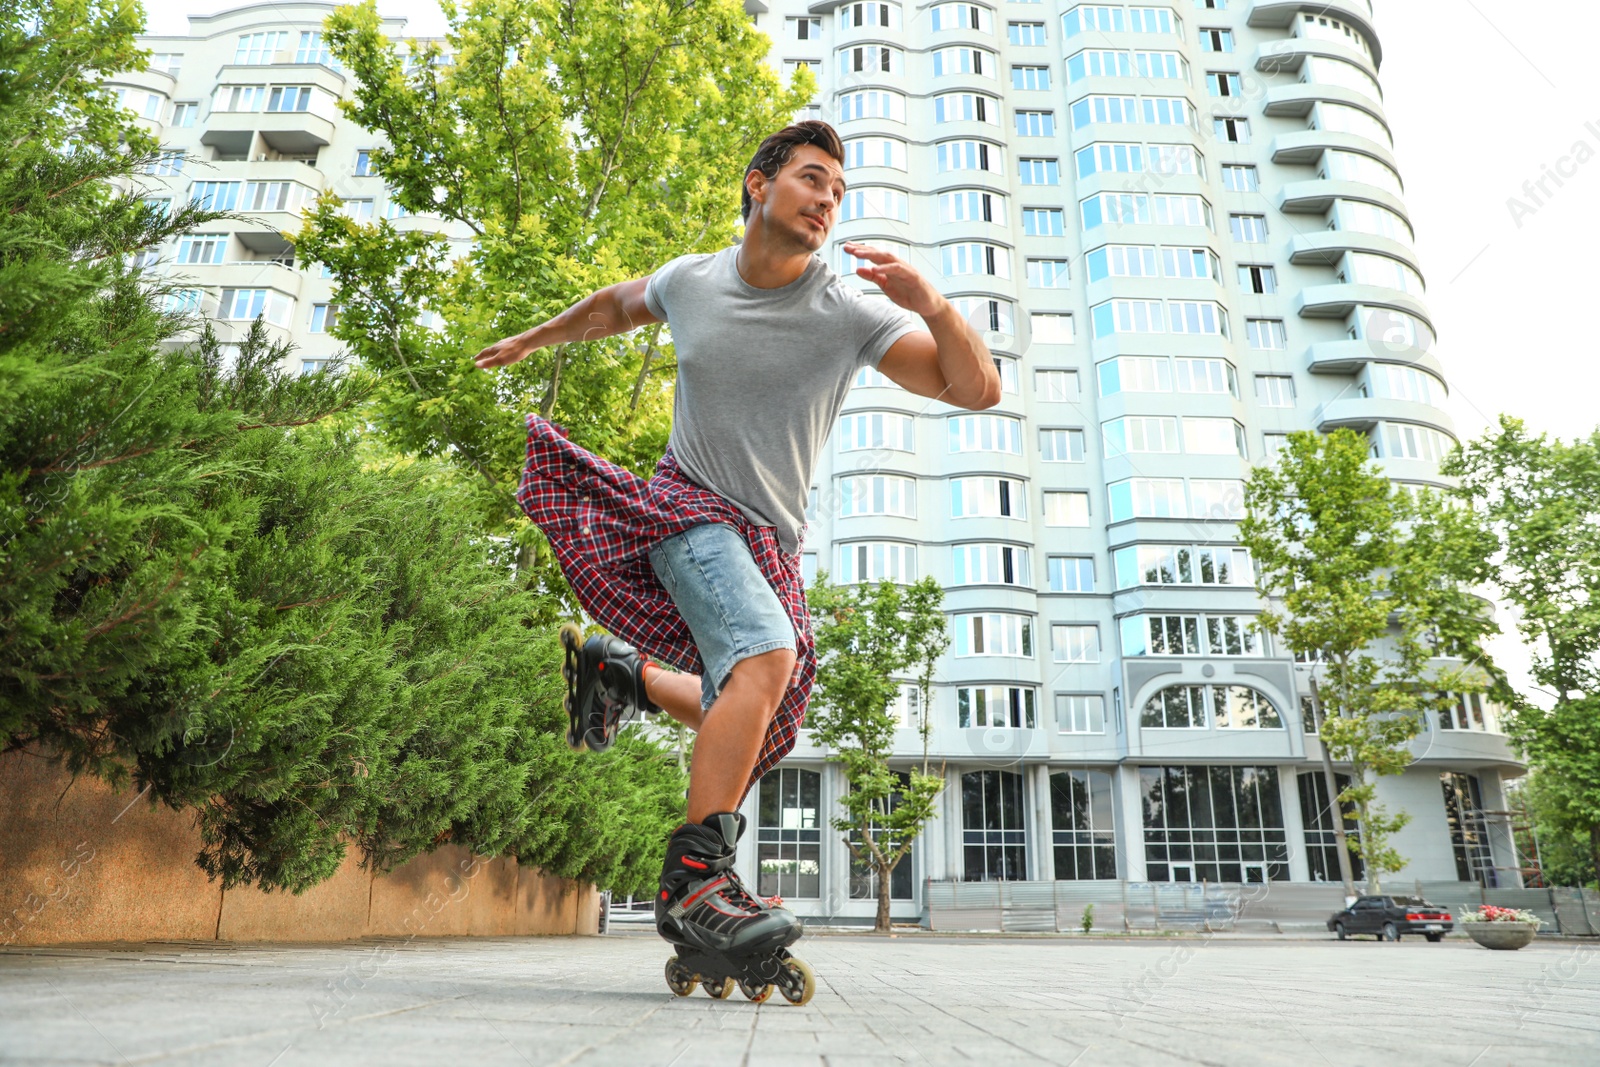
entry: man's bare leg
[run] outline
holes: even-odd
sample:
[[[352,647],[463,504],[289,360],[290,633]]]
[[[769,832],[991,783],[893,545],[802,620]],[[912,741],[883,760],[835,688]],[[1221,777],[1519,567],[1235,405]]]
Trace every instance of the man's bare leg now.
[[[687,820],[697,824],[713,814],[734,811],[745,791],[769,726],[787,688],[797,659],[790,649],[779,649],[739,661],[712,707],[705,712],[694,748],[688,797]]]
[[[645,687],[650,700],[678,722],[696,731],[700,730],[705,713],[701,707],[702,686],[700,676],[674,672],[651,664],[645,668]]]

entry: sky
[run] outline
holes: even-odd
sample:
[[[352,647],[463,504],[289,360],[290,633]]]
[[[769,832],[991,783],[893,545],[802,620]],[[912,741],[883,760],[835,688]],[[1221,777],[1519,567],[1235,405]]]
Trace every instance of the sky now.
[[[1417,241],[1442,362],[1451,390],[1449,409],[1462,439],[1478,435],[1505,412],[1523,419],[1531,430],[1568,438],[1592,432],[1600,421],[1592,388],[1600,387],[1600,369],[1582,370],[1600,345],[1570,305],[1600,299],[1591,287],[1600,276],[1600,212],[1592,208],[1600,188],[1600,95],[1592,91],[1592,6],[1572,0],[1524,0],[1512,6],[1482,0],[1374,0],[1374,19],[1383,50],[1380,78]],[[187,33],[186,15],[212,13],[238,5],[238,0],[146,0],[150,33]],[[434,0],[378,0],[380,13],[408,17],[407,34],[438,35],[446,26]],[[1527,659],[1514,637],[1502,637],[1490,651],[1520,679]]]

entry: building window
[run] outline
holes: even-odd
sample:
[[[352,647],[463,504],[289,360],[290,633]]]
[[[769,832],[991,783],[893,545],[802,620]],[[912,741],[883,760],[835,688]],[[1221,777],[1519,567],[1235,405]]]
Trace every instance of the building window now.
[[[1490,728],[1485,716],[1483,696],[1480,692],[1453,694],[1454,704],[1450,707],[1438,710],[1438,721],[1441,729],[1450,730],[1467,730],[1486,731]]]
[[[1257,350],[1285,350],[1287,346],[1285,328],[1282,320],[1266,319],[1246,319],[1247,339],[1250,348]]]
[[[1234,239],[1242,243],[1265,243],[1267,234],[1266,221],[1264,216],[1249,214],[1233,214],[1229,216],[1230,231]]]
[[[1355,48],[1370,58],[1371,54],[1370,46],[1365,37],[1352,26],[1337,19],[1322,15],[1303,13],[1299,31],[1301,37],[1331,41],[1340,44]]]
[[[1097,173],[1152,173],[1164,176],[1203,175],[1202,157],[1192,146],[1179,144],[1153,144],[1099,142],[1078,150],[1074,157],[1078,179],[1085,179]]]
[[[955,29],[971,29],[986,33],[992,32],[991,14],[988,8],[972,3],[943,3],[933,6],[930,13],[931,29],[936,32]]]
[[[241,183],[236,181],[230,182],[202,182],[193,182],[190,193],[190,199],[193,204],[206,210],[223,211],[235,210],[238,206],[238,197]]]
[[[1008,395],[1016,395],[1019,391],[1019,381],[1018,360],[1012,357],[1000,356],[992,356],[993,360],[1000,378],[1002,393]]]
[[[779,767],[765,776],[759,786],[757,839],[758,859],[758,893],[764,896],[779,895],[786,898],[813,899],[820,897],[821,776],[818,772],[792,767]]]
[[[879,893],[877,866],[866,859],[859,859],[852,855],[850,861],[850,898],[857,900],[877,900]],[[900,859],[890,873],[890,900],[913,900],[915,852],[914,844]],[[905,789],[909,788],[909,775],[904,772],[891,772],[899,780],[899,788],[891,792],[888,801],[891,811],[899,806]],[[903,688],[903,694],[915,694],[918,690],[913,686]],[[865,848],[857,835],[852,833],[851,840],[856,842],[858,848]]]
[[[222,234],[199,234],[197,235],[186,235],[180,238],[176,263],[185,265],[198,264],[223,264],[229,236]]]
[[[180,72],[183,56],[179,53],[154,53],[149,58],[148,69],[166,73],[175,78]]]
[[[884,449],[906,452],[915,452],[914,419],[910,416],[892,412],[854,412],[841,417],[839,424],[839,452],[873,449]]]
[[[1063,733],[1083,733],[1104,734],[1104,697],[1099,694],[1056,694],[1056,706],[1058,730]]]
[[[1043,495],[1045,525],[1049,527],[1087,527],[1089,523],[1089,500],[1087,492],[1073,491],[1046,491]]]
[[[1008,27],[1008,37],[1011,44],[1019,46],[1041,46],[1046,44],[1046,28],[1043,22],[1009,22]]]
[[[1275,268],[1269,265],[1245,264],[1238,267],[1238,277],[1240,288],[1246,292],[1258,294],[1271,294],[1277,291]]]
[[[951,479],[952,518],[973,517],[1004,517],[1026,519],[1024,483],[1011,479],[987,477],[968,477]]]
[[[1221,167],[1224,188],[1231,191],[1252,192],[1259,190],[1259,177],[1257,168],[1253,165],[1226,164]]]
[[[953,620],[955,636],[952,653],[956,657],[975,656],[998,656],[1014,658],[1033,658],[1033,622],[1030,616],[996,612],[956,615]]]
[[[170,292],[164,295],[163,304],[165,312],[172,314],[182,314],[196,312],[200,310],[204,292],[200,289],[183,289]]]
[[[1333,821],[1333,805],[1329,799],[1326,778],[1321,771],[1308,771],[1297,774],[1299,796],[1305,839],[1310,881],[1338,883],[1342,880],[1338,858],[1337,839]],[[1357,840],[1358,828],[1353,806],[1344,806],[1342,812],[1347,843]],[[1359,855],[1350,849],[1349,856],[1353,880],[1359,881],[1364,878],[1364,865]],[[1349,787],[1351,780],[1347,774],[1336,774],[1335,782],[1338,793]]]
[[[182,101],[174,103],[171,125],[176,128],[190,128],[194,126],[199,108],[198,102],[190,101]]]
[[[1147,878],[1159,882],[1228,882],[1261,883],[1289,879],[1288,856],[1276,768],[1264,766],[1167,766],[1140,768]]]
[[[1281,455],[1287,447],[1287,434],[1281,433],[1263,432],[1263,458],[1270,463],[1275,462]]]
[[[1021,420],[1007,416],[979,415],[952,416],[947,420],[949,453],[974,452],[994,452],[1021,455]]]
[[[308,86],[277,86],[271,88],[268,98],[266,110],[270,112],[304,112],[308,110],[312,91]]]
[[[877,2],[857,2],[845,5],[839,9],[842,26],[848,28],[874,27],[891,28],[900,28],[900,6],[896,4]]]
[[[869,118],[881,118],[905,123],[905,98],[902,94],[886,90],[864,90],[845,94],[838,99],[840,123]]]
[[[162,150],[158,156],[146,164],[144,171],[146,175],[167,176],[173,176],[181,173],[185,161],[182,151],[176,150]]]
[[[839,482],[842,499],[839,514],[844,517],[864,515],[878,515],[916,518],[916,484],[913,479],[891,476],[843,477]]]
[[[1048,90],[1050,86],[1050,68],[1045,66],[1027,65],[1012,65],[1011,70],[1011,87],[1016,90]]]
[[[1014,115],[1016,131],[1019,136],[1043,137],[1054,136],[1055,130],[1053,111],[1035,111],[1017,110]]]
[[[365,149],[357,151],[354,172],[354,176],[368,176],[373,174],[372,163],[372,150]]]
[[[916,565],[916,546],[898,542],[856,542],[840,544],[838,548],[838,569],[835,577],[838,584],[847,585],[888,581],[898,584],[910,584],[917,580]]]
[[[1072,344],[1075,339],[1073,318],[1070,314],[1055,312],[1033,312],[1029,315],[1031,340],[1037,343],[1054,344]]]
[[[1169,416],[1130,416],[1107,421],[1102,427],[1104,444],[1108,457],[1132,454],[1175,454],[1180,452],[1177,419]]]
[[[237,65],[260,65],[273,63],[277,52],[287,46],[287,31],[272,31],[243,35],[239,38],[233,63]]]
[[[1112,483],[1107,487],[1110,521],[1114,523],[1136,518],[1185,518],[1188,513],[1182,479],[1140,477]]]
[[[997,65],[993,54],[977,48],[967,47],[948,47],[935,50],[933,54],[933,72],[936,77],[965,74],[994,78],[997,72]]]
[[[331,333],[336,328],[338,316],[338,305],[323,303],[313,304],[309,323],[308,332],[316,334]]]
[[[1295,392],[1292,375],[1256,375],[1256,393],[1258,401],[1263,407],[1282,408],[1292,408],[1295,404]]]
[[[1111,776],[1107,771],[1074,769],[1050,773],[1053,854],[1056,880],[1116,879],[1117,875]]]
[[[1398,175],[1393,169],[1373,157],[1354,152],[1331,149],[1323,153],[1323,164],[1319,176],[1325,179],[1349,181],[1371,185],[1385,190],[1397,196],[1404,196],[1404,191]]]
[[[962,170],[979,170],[998,174],[1003,172],[1002,153],[1000,147],[986,142],[966,140],[943,142],[936,146],[936,166],[939,173]]]
[[[1214,119],[1214,135],[1216,139],[1224,143],[1245,144],[1250,143],[1250,129],[1248,119],[1227,117]]]
[[[961,728],[994,728],[1033,729],[1036,725],[1035,692],[1031,688],[1011,686],[985,686],[957,688],[958,724]]]
[[[1178,685],[1164,687],[1147,700],[1141,712],[1141,729],[1204,729],[1207,725],[1207,713],[1205,705],[1205,687],[1197,685]]]
[[[348,198],[341,201],[341,213],[346,217],[357,222],[371,221],[374,216],[374,201],[369,198]]]
[[[1064,36],[1072,37],[1085,32],[1121,32],[1125,30],[1125,8],[1095,5],[1079,5],[1063,14],[1062,19]]]
[[[942,273],[947,277],[971,275],[985,275],[1003,278],[1011,277],[1009,251],[1001,246],[973,242],[943,245],[940,250]]]
[[[867,218],[885,219],[902,222],[908,222],[909,199],[905,193],[898,190],[877,187],[855,189],[846,192],[839,209],[839,218],[841,222]]]
[[[809,41],[821,39],[822,34],[822,23],[820,18],[800,17],[790,17],[785,20],[786,38],[793,40]]]
[[[1195,545],[1142,544],[1118,548],[1112,556],[1118,590],[1141,585],[1192,585],[1253,586],[1255,580],[1253,567],[1248,551],[1242,547]]]
[[[1096,367],[1101,395],[1106,396],[1121,392],[1171,392],[1171,375],[1167,357],[1128,356],[1104,361]]]
[[[1093,625],[1057,624],[1051,626],[1052,660],[1059,663],[1098,663],[1100,659],[1099,627]]]
[[[1244,515],[1243,498],[1243,484],[1240,480],[1195,478],[1189,481],[1191,518],[1204,520],[1227,521],[1242,519]]]
[[[818,567],[817,553],[801,553],[801,569],[803,586],[809,588],[815,583]]]
[[[1006,221],[1006,201],[1002,195],[979,190],[960,190],[940,194],[939,199],[940,218],[942,222],[983,222],[1004,225]]]
[[[1018,162],[1019,175],[1022,185],[1059,185],[1059,164],[1056,159],[1040,158],[1020,158]]]
[[[879,45],[863,45],[838,50],[843,70],[854,73],[874,73],[897,74],[903,70],[902,52],[898,49]]]
[[[1233,366],[1225,360],[1199,357],[1174,357],[1172,361],[1176,391],[1190,393],[1238,395],[1237,377]]]
[[[1036,397],[1042,401],[1055,403],[1076,401],[1080,395],[1078,376],[1076,370],[1036,370],[1034,380]]]
[[[222,290],[218,314],[219,319],[247,321],[260,317],[273,324],[283,326],[288,326],[292,315],[293,300],[285,295],[269,289],[236,289],[226,288]]]
[[[1124,656],[1164,655],[1179,656],[1208,654],[1257,657],[1265,654],[1265,643],[1255,629],[1254,615],[1188,615],[1145,614],[1125,616],[1120,624]],[[1203,631],[1206,641],[1200,640]]]
[[[1217,97],[1238,97],[1243,95],[1241,76],[1235,72],[1207,72],[1205,77],[1208,94]]]
[[[1284,729],[1284,724],[1279,711],[1266,695],[1253,687],[1240,685],[1208,686],[1212,702],[1213,724],[1217,729]]]
[[[1165,332],[1165,317],[1162,302],[1158,300],[1134,300],[1118,299],[1103,302],[1091,308],[1091,318],[1094,336],[1098,338],[1117,334]]]
[[[1204,28],[1199,31],[1202,51],[1221,53],[1234,52],[1234,45],[1232,33],[1226,29]]]
[[[1071,429],[1041,429],[1040,434],[1040,451],[1042,460],[1048,462],[1084,462],[1084,431]],[[1039,372],[1043,373],[1060,373],[1058,372]]]
[[[1208,301],[1174,301],[1167,302],[1170,332],[1177,334],[1202,334],[1228,336],[1226,313],[1218,304]]]
[[[884,167],[903,171],[907,169],[906,143],[895,138],[856,138],[844,141],[845,169],[854,169],[862,167]]]
[[[977,330],[1010,334],[1014,332],[1013,308],[1010,302],[992,298],[978,297],[962,297],[951,300],[952,305],[966,322]]]
[[[987,584],[1032,585],[1029,551],[1026,547],[994,544],[968,544],[952,546],[952,584]]]
[[[1026,261],[1028,287],[1045,288],[1066,288],[1070,282],[1069,261],[1064,259],[1030,259]]]
[[[976,121],[996,126],[1000,124],[1001,108],[997,100],[984,94],[963,92],[942,94],[934,98],[935,121],[939,123],[962,121]]]
[[[1007,771],[987,770],[965,773],[962,778],[964,879],[968,881],[1021,880],[1027,878],[1026,857],[1027,837],[1024,818],[1022,774]]]
[[[1440,774],[1446,815],[1459,881],[1477,882],[1486,887],[1497,887],[1497,878],[1488,836],[1488,827],[1483,815],[1481,788],[1478,776],[1459,772],[1445,771]]]
[[[1092,557],[1057,556],[1049,558],[1047,562],[1048,586],[1051,592],[1090,593],[1094,592],[1094,562]]]
[[[1340,280],[1354,283],[1387,287],[1420,296],[1425,291],[1421,276],[1405,262],[1389,256],[1353,251],[1346,254],[1346,270],[1340,273]]]
[[[839,259],[838,273],[842,276],[855,276],[859,267],[871,265],[869,260],[856,257],[846,250],[844,242],[837,244]],[[909,245],[902,242],[877,238],[872,238],[871,247],[894,254],[904,259],[909,259],[911,254]]]
[[[1064,232],[1063,212],[1056,208],[1024,208],[1023,212],[1024,234],[1031,236],[1062,236]]]
[[[296,64],[321,64],[336,70],[341,69],[338,61],[334,59],[321,31],[301,31],[295,60]]]
[[[1243,427],[1231,418],[1186,416],[1181,420],[1185,453],[1200,455],[1234,455],[1248,459]]]

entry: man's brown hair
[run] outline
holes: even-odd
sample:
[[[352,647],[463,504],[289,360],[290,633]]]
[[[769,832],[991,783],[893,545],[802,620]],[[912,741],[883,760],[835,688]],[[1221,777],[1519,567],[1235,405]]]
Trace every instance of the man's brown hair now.
[[[818,120],[807,120],[789,126],[765,138],[756,151],[745,172],[746,181],[750,172],[758,170],[770,180],[775,179],[781,168],[790,161],[796,148],[801,145],[815,145],[844,166],[844,154],[842,144],[836,132],[828,123]],[[742,188],[742,218],[748,220],[753,204],[747,185]]]

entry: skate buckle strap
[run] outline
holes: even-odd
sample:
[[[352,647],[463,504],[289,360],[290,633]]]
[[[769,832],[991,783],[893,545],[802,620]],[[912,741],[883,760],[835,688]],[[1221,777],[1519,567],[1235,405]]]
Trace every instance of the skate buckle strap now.
[[[703,883],[686,897],[671,904],[667,910],[669,915],[675,919],[681,919],[684,914],[708,894],[729,884],[729,879],[725,876],[712,879]]]

